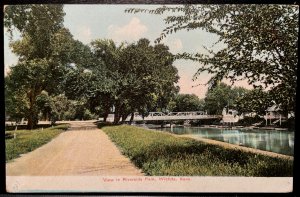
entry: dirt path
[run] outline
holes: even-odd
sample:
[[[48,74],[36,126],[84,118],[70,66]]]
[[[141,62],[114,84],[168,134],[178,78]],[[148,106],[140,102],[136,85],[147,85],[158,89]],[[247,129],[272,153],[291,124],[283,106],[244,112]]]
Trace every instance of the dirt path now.
[[[96,128],[96,126],[91,122],[71,122],[71,128],[57,137],[47,144],[31,152],[24,155],[12,162],[6,163],[6,176],[72,176],[76,175],[81,176],[140,176],[144,174],[132,164],[129,159],[122,155],[117,148],[104,132]]]

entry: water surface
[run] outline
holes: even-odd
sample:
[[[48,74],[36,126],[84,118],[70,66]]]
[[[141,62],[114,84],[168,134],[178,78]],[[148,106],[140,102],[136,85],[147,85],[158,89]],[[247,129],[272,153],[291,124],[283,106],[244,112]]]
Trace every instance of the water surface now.
[[[177,134],[186,134],[215,140],[225,142],[232,144],[240,145],[257,149],[269,151],[282,154],[289,155],[293,155],[294,151],[294,132],[288,131],[269,130],[265,130],[237,129],[222,129],[212,128],[190,127],[174,127],[172,128],[155,128],[157,129]]]

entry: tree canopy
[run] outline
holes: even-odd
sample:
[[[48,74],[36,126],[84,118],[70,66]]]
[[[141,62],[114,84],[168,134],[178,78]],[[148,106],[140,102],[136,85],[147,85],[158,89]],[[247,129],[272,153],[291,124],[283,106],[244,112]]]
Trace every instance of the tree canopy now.
[[[102,81],[106,81],[103,86],[99,88],[100,83],[96,83],[93,90],[91,90],[98,101],[100,97],[106,101],[105,113],[109,112],[109,108],[113,106],[115,107],[115,123],[118,123],[122,117],[122,120],[126,119],[129,114],[132,114],[137,111],[143,114],[153,108],[157,103],[166,106],[171,97],[172,93],[177,91],[175,84],[178,80],[177,70],[172,64],[174,59],[167,46],[161,44],[153,46],[150,45],[150,41],[146,39],[140,39],[138,42],[126,45],[122,44],[118,46],[111,40],[96,40],[92,42],[92,49],[97,59],[98,65],[91,69],[93,74]]]
[[[240,113],[249,113],[254,112],[260,115],[265,115],[266,111],[265,111],[272,103],[275,104],[270,96],[267,92],[260,90],[262,89],[257,88],[246,92],[237,99],[235,103],[236,103],[236,108],[239,112]]]
[[[199,98],[197,95],[193,94],[177,94],[170,104],[170,109],[168,109],[175,112],[194,111],[203,111],[204,109],[204,100]]]
[[[144,114],[150,110],[158,107],[162,108],[166,107],[170,99],[179,90],[175,85],[179,79],[177,69],[173,66],[174,56],[169,52],[169,48],[163,44],[151,45],[149,40],[141,39],[134,43],[117,45],[111,40],[95,40],[88,46],[73,38],[69,30],[63,26],[63,18],[65,14],[62,5],[10,5],[5,8],[4,24],[10,34],[10,47],[19,59],[18,63],[11,67],[11,71],[5,79],[6,84],[6,113],[17,119],[25,116],[28,120],[28,128],[32,129],[38,122],[39,114],[45,118],[49,118],[54,122],[59,119],[71,116],[81,118],[92,117],[94,112],[103,115],[105,119],[113,106],[115,110],[115,123],[125,119],[129,115],[137,111]],[[20,38],[13,36],[16,32],[20,33]],[[69,110],[69,106],[73,106],[74,110]]]
[[[245,79],[256,88],[268,89],[273,101],[277,104],[285,111],[295,111],[296,84],[297,76],[298,53],[299,10],[298,6],[292,5],[222,5],[196,5],[190,4],[181,6],[163,6],[153,10],[141,9],[128,9],[125,11],[131,13],[144,12],[152,14],[166,14],[165,22],[167,27],[162,32],[160,36],[156,41],[158,42],[168,35],[176,32],[180,30],[191,30],[200,29],[211,33],[217,35],[219,39],[216,44],[221,43],[224,47],[217,51],[211,49],[207,49],[209,55],[197,53],[192,54],[184,53],[178,55],[178,58],[183,58],[195,60],[200,62],[200,67],[195,76],[196,79],[203,71],[213,74],[215,81],[225,78],[229,79],[233,82],[239,79]]]
[[[241,87],[236,87],[230,88],[232,87],[224,83],[218,83],[215,88],[211,89],[206,93],[205,102],[205,111],[206,109],[209,114],[222,114],[222,111],[224,107],[236,109],[238,108],[237,103],[238,105],[237,101],[241,101],[242,102],[241,100],[243,97],[249,90],[246,89]]]
[[[38,116],[37,97],[43,90],[47,91],[50,95],[60,94],[63,90],[61,88],[64,81],[64,76],[70,63],[75,63],[79,65],[83,64],[86,58],[90,54],[84,55],[82,51],[86,52],[88,48],[78,41],[74,40],[69,30],[63,27],[63,18],[65,14],[62,5],[42,5],[35,4],[31,5],[10,5],[5,7],[4,14],[4,24],[10,34],[10,47],[14,53],[18,56],[19,60],[17,64],[11,67],[11,71],[6,80],[6,95],[12,98],[22,98],[22,103],[16,99],[7,99],[7,105],[12,105],[6,109],[19,108],[28,120],[28,128],[32,129],[37,123]],[[20,38],[14,38],[14,33],[20,32]],[[80,58],[84,58],[84,61]]]

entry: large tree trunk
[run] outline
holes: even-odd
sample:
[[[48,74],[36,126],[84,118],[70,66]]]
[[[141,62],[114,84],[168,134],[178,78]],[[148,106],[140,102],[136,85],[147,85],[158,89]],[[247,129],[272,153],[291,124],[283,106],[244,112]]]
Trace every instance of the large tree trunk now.
[[[38,112],[36,104],[36,99],[37,95],[41,93],[42,90],[40,86],[38,89],[32,89],[27,95],[29,99],[29,113],[27,115],[28,122],[27,125],[27,129],[29,129],[31,130],[36,127],[36,126],[38,122]]]
[[[127,113],[123,113],[122,116],[122,124],[125,122],[129,114]]]
[[[110,112],[110,107],[108,104],[105,108],[104,114],[103,117],[104,122],[108,121],[107,120],[107,118]]]
[[[33,119],[32,115],[30,115],[28,116],[27,129],[32,130],[33,128]]]
[[[103,119],[104,122],[108,122],[107,121],[108,114],[104,114]]]
[[[27,123],[27,129],[28,129],[32,130],[35,125],[34,124],[34,105],[35,97],[33,92],[31,90],[28,94],[29,100],[29,106],[30,104],[29,113],[27,115],[28,122]]]
[[[121,117],[119,113],[115,113],[114,120],[114,124],[118,124],[120,120]]]
[[[129,123],[131,125],[134,118],[134,112],[132,112],[131,115]]]
[[[28,114],[27,118],[28,120],[27,125],[27,129],[31,130],[36,127],[36,126],[38,122],[38,118],[37,109],[36,111],[35,106],[30,106],[29,114]]]
[[[117,103],[115,107],[114,122],[114,124],[118,124],[120,120],[121,116],[120,114],[121,108],[120,110],[121,106]]]

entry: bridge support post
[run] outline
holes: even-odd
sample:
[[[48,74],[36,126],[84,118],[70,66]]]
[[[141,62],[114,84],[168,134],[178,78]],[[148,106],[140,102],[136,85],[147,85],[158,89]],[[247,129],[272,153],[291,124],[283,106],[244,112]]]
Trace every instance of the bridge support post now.
[[[281,125],[281,113],[280,115],[280,127]]]

